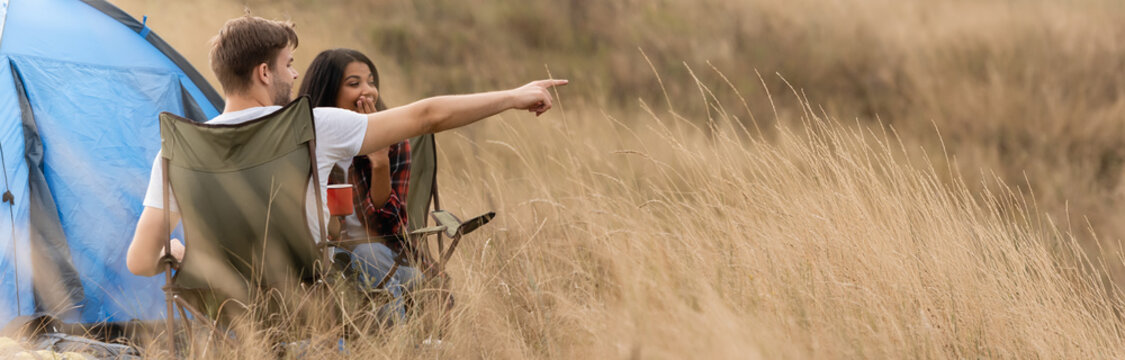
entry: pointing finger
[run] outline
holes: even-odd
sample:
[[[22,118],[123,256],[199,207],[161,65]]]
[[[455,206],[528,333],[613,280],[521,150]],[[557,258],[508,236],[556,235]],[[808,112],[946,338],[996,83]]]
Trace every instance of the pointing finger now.
[[[569,81],[565,79],[551,79],[549,80],[542,80],[537,82],[537,86],[538,85],[544,88],[548,88],[556,86],[562,86],[568,84]]]

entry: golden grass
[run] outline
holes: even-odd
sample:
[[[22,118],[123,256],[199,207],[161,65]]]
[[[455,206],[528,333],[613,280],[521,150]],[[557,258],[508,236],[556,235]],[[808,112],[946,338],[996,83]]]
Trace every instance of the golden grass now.
[[[489,238],[469,242],[461,251],[455,274],[463,306],[458,328],[450,338],[464,354],[501,354],[505,357],[553,357],[740,358],[747,357],[850,358],[989,357],[1100,358],[1121,356],[1117,290],[1103,289],[1071,236],[1061,232],[1021,196],[1000,184],[980,202],[947,169],[917,168],[901,161],[906,151],[896,138],[878,129],[845,126],[808,111],[798,126],[779,126],[776,139],[768,142],[747,135],[720,112],[713,132],[702,131],[665,113],[625,124],[605,116],[572,113],[559,125],[506,116],[504,120],[485,123],[474,138],[443,137],[446,161],[466,168],[443,178],[460,203],[477,210],[492,202],[503,216],[485,231]],[[941,179],[954,177],[954,186]]]
[[[352,341],[346,355],[322,345],[318,357],[413,358],[425,357],[484,358],[949,358],[1114,358],[1122,356],[1119,290],[1103,288],[1096,275],[1100,268],[1086,260],[1073,237],[1060,231],[1022,197],[1001,184],[1002,193],[985,193],[981,202],[963,184],[947,185],[948,170],[913,166],[902,161],[907,151],[895,137],[877,129],[844,126],[831,119],[807,113],[798,126],[777,128],[778,137],[768,143],[733,124],[728,114],[718,113],[713,130],[705,132],[672,115],[653,113],[629,126],[605,115],[561,111],[541,120],[511,113],[479,126],[482,135],[472,138],[451,134],[441,137],[444,161],[456,170],[443,176],[443,193],[465,214],[493,206],[502,216],[463,242],[451,267],[457,304],[442,335],[444,348],[419,346],[425,337],[438,336],[427,323],[436,311],[374,336]],[[268,355],[267,329],[257,329],[234,347],[211,353],[236,358]],[[329,345],[341,332],[333,328],[287,330]],[[351,316],[364,316],[364,311],[351,309]]]
[[[262,16],[293,19],[302,37],[295,64],[302,71],[317,51],[333,47],[355,47],[370,55],[382,71],[382,93],[392,106],[425,96],[506,87],[545,75],[545,65],[558,76],[574,80],[570,96],[612,113],[633,112],[638,98],[663,111],[667,94],[680,112],[704,113],[711,105],[703,101],[685,65],[707,70],[709,63],[723,70],[754,109],[770,109],[754,71],[766,74],[765,87],[777,94],[788,89],[774,74],[779,72],[832,115],[869,124],[894,124],[906,142],[937,152],[942,148],[933,135],[934,123],[942,131],[950,157],[974,190],[993,173],[1027,193],[1035,192],[1044,210],[1083,229],[1088,220],[1093,230],[1108,241],[1105,256],[1116,258],[1125,227],[1116,215],[1125,211],[1125,154],[1122,150],[1125,109],[1125,47],[1122,43],[1125,4],[1111,0],[1046,1],[966,0],[901,1],[879,0],[813,1],[747,0],[599,1],[524,2],[519,0],[382,2],[281,0],[167,2],[150,0],[114,0],[134,16],[150,15],[149,23],[210,78],[206,42],[225,19],[241,15],[245,7]],[[720,103],[738,104],[734,90],[715,89]],[[1101,256],[1086,231],[1076,231],[1091,254]],[[663,91],[651,78],[652,68],[670,78]],[[716,75],[706,70],[697,74],[706,83],[722,83]],[[790,117],[802,111],[798,106],[780,105],[778,111]],[[654,65],[650,69],[637,49],[642,47]],[[1125,267],[1113,264],[1112,272],[1125,277]],[[762,123],[768,131],[773,119],[765,116]]]
[[[970,358],[1122,358],[1121,291],[1101,278],[1122,268],[1116,239],[1125,233],[1113,215],[1120,213],[1122,84],[1121,4],[1109,1],[838,1],[739,1],[604,2],[537,3],[520,12],[510,1],[464,4],[452,1],[379,3],[358,7],[316,5],[306,2],[250,3],[259,15],[294,18],[303,37],[299,69],[321,48],[351,46],[371,54],[384,73],[384,92],[395,105],[415,95],[505,86],[550,72],[573,81],[560,91],[562,107],[538,120],[516,112],[440,136],[443,205],[464,214],[496,209],[501,217],[465,240],[451,266],[457,303],[440,349],[417,346],[431,332],[421,319],[353,344],[351,356],[383,358],[421,357],[524,358]],[[186,4],[121,0],[131,14],[177,13],[192,5],[200,17],[152,16],[153,27],[206,73],[205,40],[224,19],[241,14],[241,6],[215,0]],[[783,73],[799,90],[793,90],[773,72]],[[727,73],[731,87],[708,62]],[[653,71],[669,77],[657,83]]]

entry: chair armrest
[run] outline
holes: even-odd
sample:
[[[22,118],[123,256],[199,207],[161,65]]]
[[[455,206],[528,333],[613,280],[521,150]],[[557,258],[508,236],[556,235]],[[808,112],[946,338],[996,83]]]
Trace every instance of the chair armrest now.
[[[424,228],[415,230],[407,234],[412,238],[417,237],[422,237],[444,232],[447,228],[444,226],[432,226]]]
[[[472,232],[484,225],[490,222],[496,216],[495,212],[489,212],[484,214],[480,215],[462,223],[458,231],[462,235],[467,234]]]
[[[491,221],[495,216],[495,212],[489,212],[463,222],[453,214],[444,210],[433,211],[432,216],[439,226],[444,228],[445,235],[451,238],[470,233],[485,224]]]
[[[436,234],[443,233],[451,238],[456,238],[462,235],[467,234],[490,222],[495,216],[495,212],[489,212],[475,217],[467,221],[463,222],[450,212],[442,210],[433,211],[432,215],[438,225],[415,230],[407,234],[408,238],[414,239]],[[338,247],[390,240],[393,236],[367,236],[362,237],[325,241],[320,244],[321,247]]]
[[[431,213],[431,217],[435,220],[437,226],[442,227],[445,235],[451,238],[455,237],[457,235],[457,231],[463,222],[453,214],[444,210],[438,210]]]
[[[381,242],[393,239],[393,236],[368,236],[364,237],[356,237],[337,240],[331,240],[320,243],[320,246],[325,247],[344,247],[366,243]]]

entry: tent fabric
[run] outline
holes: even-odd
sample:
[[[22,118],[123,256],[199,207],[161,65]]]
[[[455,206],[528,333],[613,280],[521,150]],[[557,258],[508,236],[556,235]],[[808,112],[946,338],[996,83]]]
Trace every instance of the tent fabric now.
[[[14,205],[0,204],[0,325],[18,316],[50,308],[34,295],[51,293],[34,285],[44,279],[67,279],[43,268],[60,275],[70,266],[78,280],[65,288],[75,310],[70,314],[56,314],[68,321],[95,322],[157,319],[164,316],[161,280],[130,275],[123,260],[139,214],[151,164],[160,146],[158,114],[165,111],[200,121],[219,115],[223,99],[185,60],[145,26],[104,0],[8,0],[0,41],[0,140],[8,189],[15,197]],[[45,223],[57,222],[62,234],[31,235]],[[21,109],[19,95],[27,101]],[[56,205],[51,215],[47,203]],[[18,79],[23,89],[15,88]]]
[[[82,0],[88,5],[103,12],[139,34],[154,47],[158,49],[182,70],[192,83],[205,85],[201,87],[184,88],[187,92],[191,94],[191,98],[194,103],[194,98],[204,99],[213,104],[222,104],[223,100],[218,93],[211,87],[206,85],[206,81],[203,77],[191,64],[160,37],[148,30],[145,24],[139,22],[134,18],[104,0]],[[216,113],[211,113],[202,117],[195,116],[189,111],[185,117],[193,120],[201,122],[218,115]],[[197,105],[191,110],[201,110]]]
[[[19,101],[16,93],[11,71],[6,58],[0,57],[0,78],[6,81],[0,81],[0,140],[3,156],[4,170],[7,177],[7,188],[14,196],[14,204],[0,203],[0,274],[0,323],[6,323],[19,314],[29,314],[35,311],[31,283],[32,268],[30,262],[25,260],[30,259],[29,228],[29,195],[28,168],[24,159],[24,149],[25,145]]]
[[[49,186],[43,171],[43,147],[32,107],[18,69],[13,65],[11,69],[20,111],[25,140],[24,155],[29,170],[28,181],[30,192],[29,214],[36,214],[29,219],[31,227],[29,241],[32,266],[35,270],[32,287],[37,311],[44,309],[61,312],[70,311],[83,300],[84,295],[78,273],[70,259],[70,254],[54,200],[49,191]]]

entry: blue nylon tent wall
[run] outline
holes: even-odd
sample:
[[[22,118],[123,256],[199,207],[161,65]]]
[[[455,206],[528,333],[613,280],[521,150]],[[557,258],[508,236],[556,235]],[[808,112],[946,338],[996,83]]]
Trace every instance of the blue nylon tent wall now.
[[[185,60],[139,22],[103,0],[0,0],[7,10],[0,34],[0,135],[7,186],[16,200],[0,206],[0,326],[20,315],[31,315],[37,311],[37,297],[32,289],[33,277],[45,278],[67,273],[68,267],[82,286],[71,295],[77,306],[66,320],[88,322],[154,319],[163,316],[162,277],[142,278],[129,274],[123,259],[139,214],[153,159],[159,147],[158,112],[167,111],[202,121],[218,114],[223,100]],[[62,236],[44,232],[38,224],[56,218]],[[45,197],[37,199],[32,193],[38,188]],[[53,201],[55,214],[45,210]],[[33,258],[32,248],[41,251]]]

